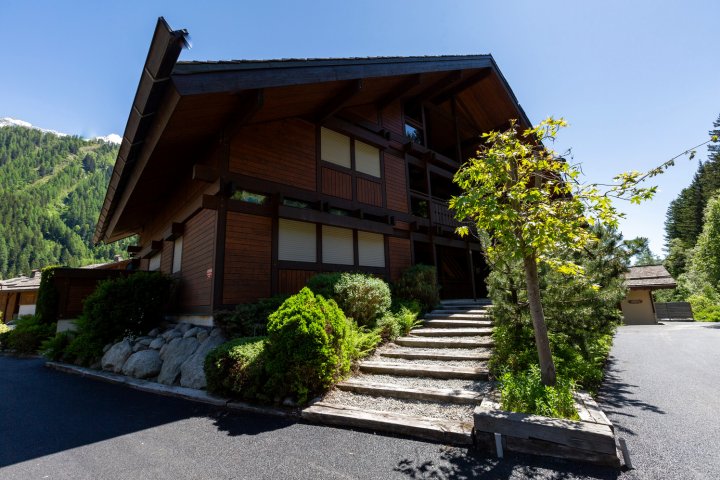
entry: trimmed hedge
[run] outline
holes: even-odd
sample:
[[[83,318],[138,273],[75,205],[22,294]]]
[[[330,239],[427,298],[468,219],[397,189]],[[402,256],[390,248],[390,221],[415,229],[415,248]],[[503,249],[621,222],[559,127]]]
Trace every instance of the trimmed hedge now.
[[[257,398],[260,393],[258,389],[262,386],[264,374],[264,361],[265,337],[246,337],[232,340],[221,345],[212,350],[205,358],[204,369],[207,381],[207,391],[211,393],[249,399]]]
[[[349,332],[350,325],[344,314],[333,300],[326,300],[320,295],[316,296],[309,288],[303,288],[299,293],[287,299],[276,312],[270,316],[268,326],[268,337],[266,362],[269,379],[267,386],[267,392],[279,399],[287,395],[295,395],[299,404],[306,403],[309,397],[325,390],[349,372],[352,348]]]
[[[437,273],[435,267],[421,264],[417,264],[407,269],[402,273],[401,277],[394,285],[393,292],[397,299],[415,301],[419,303],[423,311],[431,311],[434,307],[440,303],[440,299],[439,286],[437,282]]]
[[[335,298],[344,313],[356,321],[359,325],[368,326],[373,326],[376,320],[388,311],[391,305],[391,296],[388,284],[381,279],[368,275],[357,273],[343,273],[335,286]]]

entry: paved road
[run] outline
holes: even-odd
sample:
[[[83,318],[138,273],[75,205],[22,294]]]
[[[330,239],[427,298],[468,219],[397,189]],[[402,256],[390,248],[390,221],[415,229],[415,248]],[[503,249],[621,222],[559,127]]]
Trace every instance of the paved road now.
[[[622,479],[720,479],[720,324],[669,322],[665,325],[620,327],[613,346],[606,381],[601,392],[601,404],[616,428],[616,435],[626,438],[634,470],[623,475]]]
[[[720,430],[715,415],[718,410],[718,377],[720,329],[704,325],[676,325],[664,327],[621,327],[612,354],[608,386],[602,393],[608,413],[628,443],[636,471],[619,474],[610,470],[520,455],[503,461],[463,450],[417,441],[312,425],[260,415],[233,414],[181,400],[163,397],[44,369],[42,361],[0,357],[0,479],[95,479],[326,479],[515,478],[610,479],[715,478],[720,476],[720,463],[716,454]]]

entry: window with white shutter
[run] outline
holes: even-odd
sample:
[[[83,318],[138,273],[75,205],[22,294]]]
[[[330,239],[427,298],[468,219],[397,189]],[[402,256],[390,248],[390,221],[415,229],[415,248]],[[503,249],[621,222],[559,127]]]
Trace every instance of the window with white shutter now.
[[[158,271],[160,270],[161,262],[161,253],[158,253],[150,257],[148,270],[151,271]]]
[[[329,264],[354,265],[353,232],[351,229],[341,228],[324,225],[322,227],[322,262]]]
[[[337,132],[322,127],[321,130],[321,160],[328,162],[347,168],[351,168],[351,161],[350,138]]]
[[[183,237],[181,236],[174,240],[173,256],[172,269],[172,273],[176,273],[181,271],[182,258],[183,244]]]
[[[380,156],[379,149],[365,143],[355,140],[355,170],[359,172],[364,173],[379,178],[381,177],[380,164]]]
[[[385,267],[385,257],[384,238],[382,234],[376,234],[362,231],[358,231],[358,257],[360,266],[381,267]]]
[[[278,259],[288,261],[311,262],[316,262],[317,257],[316,242],[316,225],[312,223],[283,219],[279,219]]]

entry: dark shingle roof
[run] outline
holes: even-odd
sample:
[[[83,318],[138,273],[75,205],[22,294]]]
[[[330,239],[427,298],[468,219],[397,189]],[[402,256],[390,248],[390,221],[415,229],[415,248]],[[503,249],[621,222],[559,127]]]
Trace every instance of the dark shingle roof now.
[[[650,265],[648,266],[638,266],[630,267],[628,272],[625,275],[625,283],[628,288],[635,289],[643,288],[646,289],[652,289],[673,288],[677,286],[675,281],[663,265]]]

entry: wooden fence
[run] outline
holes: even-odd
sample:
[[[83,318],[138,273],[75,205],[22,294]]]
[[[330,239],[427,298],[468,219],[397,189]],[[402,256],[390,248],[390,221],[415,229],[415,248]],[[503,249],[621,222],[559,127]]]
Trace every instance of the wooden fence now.
[[[694,320],[692,310],[690,304],[686,302],[669,302],[665,303],[655,303],[656,314],[657,320],[667,320],[690,321]]]

